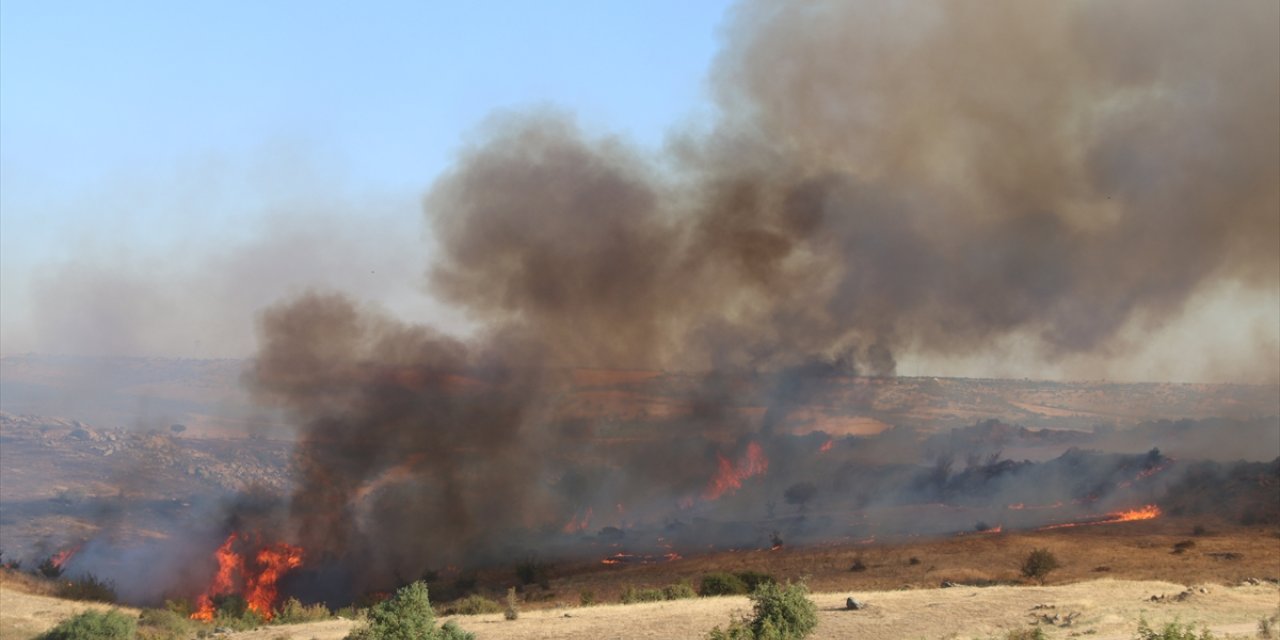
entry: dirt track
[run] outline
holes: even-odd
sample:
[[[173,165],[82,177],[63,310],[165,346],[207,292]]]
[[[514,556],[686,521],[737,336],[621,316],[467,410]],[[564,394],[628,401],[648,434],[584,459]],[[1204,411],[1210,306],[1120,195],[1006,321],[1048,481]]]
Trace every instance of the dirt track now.
[[[1151,595],[1177,596],[1186,586],[1154,581],[1101,580],[1061,586],[1039,587],[967,587],[858,593],[815,593],[820,622],[814,640],[857,639],[877,640],[1003,637],[1008,630],[1030,627],[1034,614],[1065,617],[1074,612],[1080,613],[1070,626],[1041,625],[1051,638],[1065,638],[1074,633],[1098,640],[1130,639],[1141,616],[1154,625],[1175,620],[1209,626],[1218,637],[1252,637],[1259,619],[1278,613],[1280,590],[1273,584],[1232,587],[1207,585],[1208,593],[1195,592],[1183,601],[1151,602]],[[481,640],[523,640],[700,639],[715,625],[723,625],[736,612],[747,612],[750,602],[741,596],[643,604],[564,608],[524,612],[517,621],[506,621],[501,614],[461,617],[458,622]],[[63,618],[91,606],[0,588],[0,638],[28,639]],[[354,623],[340,620],[287,626],[274,626],[226,636],[227,640],[339,640]],[[864,611],[846,611],[843,602],[851,594],[871,605]]]

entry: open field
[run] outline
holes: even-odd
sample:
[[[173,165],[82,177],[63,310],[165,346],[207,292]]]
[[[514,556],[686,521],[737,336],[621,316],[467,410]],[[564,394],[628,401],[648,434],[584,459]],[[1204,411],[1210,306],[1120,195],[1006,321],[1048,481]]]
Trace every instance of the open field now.
[[[1151,596],[1181,594],[1184,586],[1167,582],[1104,579],[1067,585],[1040,587],[961,587],[945,589],[857,592],[869,607],[860,611],[844,610],[846,592],[813,594],[819,610],[819,625],[812,639],[996,638],[1011,630],[1029,628],[1041,616],[1080,614],[1068,626],[1040,623],[1051,639],[1083,635],[1100,640],[1130,639],[1140,616],[1155,625],[1176,620],[1206,625],[1220,637],[1251,637],[1259,619],[1276,613],[1280,592],[1274,584],[1229,587],[1212,585],[1181,602],[1152,603]],[[459,622],[481,640],[522,640],[695,639],[704,637],[708,630],[751,608],[746,597],[718,597],[655,603],[556,608],[525,612],[515,621],[507,621],[499,614],[460,617]],[[103,608],[22,593],[0,585],[0,636],[18,639],[31,637],[61,619],[89,607]],[[340,640],[355,623],[347,620],[330,621],[265,627],[252,631],[224,635],[229,640]]]
[[[702,638],[711,628],[751,609],[746,597],[716,597],[643,604],[578,606],[581,591],[591,591],[599,602],[614,603],[625,586],[659,586],[717,571],[761,570],[785,579],[805,578],[814,590],[820,621],[815,638],[995,638],[1039,621],[1050,637],[1130,638],[1141,616],[1153,624],[1175,621],[1208,625],[1218,637],[1251,637],[1259,619],[1276,614],[1280,605],[1280,539],[1274,529],[1201,525],[1207,532],[1191,536],[1192,523],[1173,518],[1153,521],[1061,529],[1053,531],[970,536],[896,544],[713,553],[661,564],[615,567],[599,565],[558,566],[546,590],[533,586],[518,621],[506,621],[501,614],[458,617],[460,624],[483,640],[671,638]],[[0,638],[30,638],[63,618],[91,606],[41,595],[40,582],[9,574],[0,584]],[[299,625],[273,626],[226,636],[238,640],[339,640],[349,631],[352,621],[333,620]],[[1029,549],[1048,547],[1063,564],[1043,586],[1022,579],[1017,568]],[[482,590],[496,597],[515,577],[495,568],[478,576]],[[843,603],[851,595],[871,605],[864,611],[846,611]],[[1074,617],[1070,626],[1044,622],[1043,616]],[[866,570],[850,571],[853,559],[861,559]],[[960,586],[938,588],[946,580]]]

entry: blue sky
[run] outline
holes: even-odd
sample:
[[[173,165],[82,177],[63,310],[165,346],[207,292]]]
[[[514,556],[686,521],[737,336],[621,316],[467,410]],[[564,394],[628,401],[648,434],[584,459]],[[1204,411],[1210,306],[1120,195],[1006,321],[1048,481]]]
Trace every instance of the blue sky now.
[[[71,262],[135,260],[140,271],[154,270],[137,256],[186,256],[214,238],[248,242],[276,223],[263,221],[282,210],[299,217],[323,210],[331,218],[375,217],[400,235],[421,233],[419,198],[475,128],[494,111],[551,106],[574,112],[587,129],[622,134],[641,146],[657,147],[668,129],[708,113],[705,77],[718,44],[728,2],[298,2],[51,2],[3,0],[0,7],[0,268],[3,278],[5,353],[25,349],[24,312],[32,278]]]

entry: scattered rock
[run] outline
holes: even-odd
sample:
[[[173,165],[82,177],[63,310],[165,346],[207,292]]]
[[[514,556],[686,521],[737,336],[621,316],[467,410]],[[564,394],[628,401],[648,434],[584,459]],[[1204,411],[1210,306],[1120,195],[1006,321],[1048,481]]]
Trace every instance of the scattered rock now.
[[[943,588],[949,588],[961,586],[957,583],[950,581],[942,581],[940,586]]]
[[[848,597],[846,601],[846,610],[860,610],[866,608],[866,603],[859,601],[852,597]]]

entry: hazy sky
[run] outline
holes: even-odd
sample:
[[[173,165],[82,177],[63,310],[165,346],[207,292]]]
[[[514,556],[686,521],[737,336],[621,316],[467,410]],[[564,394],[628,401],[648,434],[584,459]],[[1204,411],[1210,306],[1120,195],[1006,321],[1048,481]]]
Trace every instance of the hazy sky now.
[[[133,324],[133,313],[50,299],[49,289],[59,289],[61,298],[103,294],[103,283],[84,281],[109,269],[110,287],[131,291],[150,287],[151,313],[173,314],[184,289],[194,272],[245,264],[245,251],[269,263],[270,242],[315,242],[348,257],[361,252],[365,239],[395,246],[366,251],[386,267],[375,284],[303,265],[265,265],[238,283],[199,281],[195,287],[247,288],[251,306],[293,289],[326,282],[367,292],[371,299],[408,313],[433,313],[415,289],[427,259],[421,240],[421,196],[474,129],[495,111],[545,105],[574,112],[585,126],[617,132],[644,146],[659,146],[668,127],[695,118],[705,107],[704,75],[714,52],[726,2],[380,2],[373,5],[338,2],[47,2],[4,0],[0,5],[0,254],[3,277],[3,351],[149,352],[183,350],[183,337],[116,335],[99,327],[56,338],[46,329],[50,314],[73,329],[93,323],[67,315],[104,314],[106,324]],[[245,316],[226,347],[190,346],[194,355],[243,355],[253,319]],[[330,235],[302,239],[288,232],[320,224]],[[329,265],[336,271],[357,271],[357,265]],[[410,265],[386,263],[395,252]],[[320,262],[341,262],[339,255],[318,256]]]
[[[415,321],[460,331],[467,321],[425,294],[425,272],[432,260],[432,240],[424,231],[421,198],[495,113],[560,109],[591,134],[613,134],[656,155],[670,134],[715,120],[708,72],[724,42],[730,2],[336,2],[49,2],[0,0],[0,352],[244,357],[254,353],[256,311],[308,288],[332,288]],[[1016,333],[977,353],[946,358],[900,354],[899,373],[1195,380],[1276,378],[1277,366],[1266,356],[1280,350],[1280,292],[1227,286],[1195,293],[1182,316],[1126,327],[1106,351],[1044,362]]]

